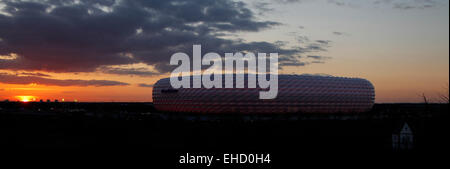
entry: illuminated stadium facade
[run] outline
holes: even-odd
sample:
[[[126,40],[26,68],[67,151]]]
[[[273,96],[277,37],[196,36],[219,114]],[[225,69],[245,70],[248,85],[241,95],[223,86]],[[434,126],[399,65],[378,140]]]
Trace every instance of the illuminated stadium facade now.
[[[256,88],[249,88],[246,86],[243,88],[213,88],[209,89],[203,88],[185,88],[175,89],[171,87],[169,78],[160,79],[154,86],[153,91],[153,104],[159,111],[178,112],[203,113],[341,113],[364,112],[370,110],[374,103],[375,94],[373,85],[368,80],[357,78],[350,78],[326,76],[306,75],[278,75],[278,96],[274,99],[258,99],[259,92],[264,89]]]

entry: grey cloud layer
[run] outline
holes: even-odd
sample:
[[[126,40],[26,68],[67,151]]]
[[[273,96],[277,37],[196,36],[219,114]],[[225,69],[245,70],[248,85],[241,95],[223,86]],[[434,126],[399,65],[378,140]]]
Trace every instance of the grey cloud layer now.
[[[145,76],[152,76],[160,74],[158,72],[150,71],[146,69],[142,68],[118,68],[104,67],[100,67],[98,70],[104,73],[122,75],[128,75]]]
[[[141,83],[137,85],[140,87],[152,87],[155,85],[151,84],[149,84]]]
[[[62,86],[118,86],[129,85],[128,83],[118,82],[120,81],[100,80],[88,80],[70,79],[66,79],[64,80],[47,78],[36,76],[21,76],[4,73],[0,73],[0,83],[13,84],[28,84],[35,83],[43,85]]]
[[[192,44],[202,44],[202,52],[215,52],[219,53],[245,51],[262,52],[278,52],[285,64],[298,62],[301,54],[315,50],[321,50],[314,46],[303,48],[289,48],[275,43],[265,42],[246,42],[242,40],[233,40],[221,38],[221,34],[248,31],[255,32],[281,24],[273,21],[256,21],[254,14],[245,3],[228,0],[207,1],[203,0],[173,0],[155,1],[150,0],[94,1],[64,1],[50,0],[42,2],[3,1],[5,6],[0,14],[0,55],[17,54],[19,58],[12,60],[0,60],[0,69],[19,70],[39,70],[51,72],[92,72],[103,66],[142,63],[155,66],[157,73],[164,73],[172,70],[172,67],[168,66],[170,56],[176,52],[192,53]],[[120,74],[141,74],[150,73],[137,70],[126,70],[112,69],[105,72]]]
[[[20,75],[35,76],[46,77],[50,77],[50,75],[37,72],[38,73],[28,72],[21,72]]]

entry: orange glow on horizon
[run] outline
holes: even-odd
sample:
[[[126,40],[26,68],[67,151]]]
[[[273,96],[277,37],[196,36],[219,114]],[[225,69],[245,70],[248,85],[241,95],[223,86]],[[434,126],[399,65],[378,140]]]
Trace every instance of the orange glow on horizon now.
[[[10,84],[0,82],[0,102],[4,101],[37,102],[41,100],[45,102],[49,101],[54,102],[56,99],[61,102],[64,97],[64,102],[152,102],[152,87],[141,87],[137,85],[141,83],[154,84],[157,80],[170,76],[164,75],[152,77],[128,76],[123,76],[103,74],[84,74],[54,73],[49,73],[53,79],[81,79],[83,80],[96,79],[100,76],[104,79],[125,82],[131,84],[124,86],[66,86],[46,85],[38,84],[34,85],[26,84]],[[430,102],[440,102],[439,93],[445,93],[445,86],[448,82],[448,73],[414,74],[414,76],[406,74],[400,77],[396,74],[385,75],[379,72],[359,73],[351,73],[343,71],[334,73],[326,72],[324,73],[344,77],[359,77],[367,79],[372,82],[375,87],[376,97],[376,103],[420,103],[424,101],[421,95],[423,93],[430,98]],[[321,65],[316,65],[317,68],[311,66],[306,70],[298,70],[306,73],[312,73],[327,69]],[[426,80],[418,81],[421,77]],[[297,70],[284,70],[294,72]],[[343,70],[337,68],[334,70]]]
[[[36,97],[34,96],[17,96],[15,97],[21,101],[21,102],[25,102],[36,101]]]

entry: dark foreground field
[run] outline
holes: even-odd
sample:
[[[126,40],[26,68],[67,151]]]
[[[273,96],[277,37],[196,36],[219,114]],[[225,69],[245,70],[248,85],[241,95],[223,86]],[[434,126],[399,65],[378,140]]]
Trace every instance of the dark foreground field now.
[[[272,162],[268,164],[235,164],[230,167],[271,167],[282,165],[295,165],[300,166],[304,164],[326,165],[333,164],[350,164],[356,161],[362,161],[375,165],[393,162],[400,164],[420,162],[439,161],[448,150],[447,128],[448,104],[376,104],[371,112],[356,114],[305,114],[283,115],[190,115],[156,112],[151,103],[28,103],[6,102],[0,104],[0,149],[7,150],[11,157],[18,159],[27,158],[38,159],[42,162],[68,161],[77,163],[89,161],[102,162],[110,164],[131,160],[131,164],[138,163],[150,166],[158,164],[173,167],[206,167],[202,165],[182,165],[177,162],[181,155],[189,154],[223,156],[223,153],[270,153]],[[406,146],[393,148],[393,134],[398,134],[406,123],[411,128],[413,141]],[[215,162],[214,166],[229,167],[231,166]]]

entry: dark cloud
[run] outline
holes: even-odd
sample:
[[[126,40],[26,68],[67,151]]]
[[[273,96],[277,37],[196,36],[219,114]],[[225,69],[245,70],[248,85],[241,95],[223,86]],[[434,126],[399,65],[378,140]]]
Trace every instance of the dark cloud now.
[[[327,51],[327,48],[331,46],[327,43],[329,42],[324,43],[318,42],[316,42],[314,43],[307,44],[306,48],[303,49],[306,50],[307,50],[311,52],[326,51]]]
[[[0,83],[11,84],[24,84],[22,85],[28,84],[35,83],[43,85],[62,86],[114,86],[118,86],[129,85],[128,83],[118,82],[120,81],[98,80],[87,80],[71,79],[67,79],[63,80],[47,78],[36,76],[21,76],[4,73],[0,73]]]
[[[152,87],[155,85],[153,84],[149,84],[141,83],[137,85],[140,87]]]
[[[246,31],[255,32],[281,24],[271,21],[260,21],[255,19],[255,13],[248,8],[246,3],[227,0],[208,1],[204,0],[175,0],[153,1],[146,0],[96,1],[87,0],[73,1],[64,1],[52,0],[40,2],[12,1],[1,1],[5,6],[0,14],[0,55],[17,55],[17,59],[0,59],[0,69],[33,71],[38,70],[50,72],[92,72],[109,65],[122,65],[138,63],[143,63],[156,67],[156,72],[148,72],[138,69],[101,69],[105,73],[146,75],[171,71],[173,67],[168,66],[170,56],[177,51],[192,54],[192,44],[202,44],[202,53],[215,52],[219,53],[243,51],[266,52],[278,52],[281,57],[293,58],[313,50],[323,50],[319,45],[291,48],[268,42],[248,42],[241,40],[233,40],[221,38],[224,33],[232,33]],[[290,59],[285,59],[287,63]],[[289,0],[285,2],[294,2]]]
[[[302,2],[302,0],[274,0],[275,2],[284,4],[289,3],[295,3]]]
[[[160,72],[151,71],[145,68],[126,68],[108,67],[101,67],[97,70],[99,70],[104,73],[112,74],[125,75],[130,75],[145,76],[149,76],[158,75],[159,73]]]
[[[350,34],[345,32],[333,31],[335,32],[332,32],[333,35],[340,36],[350,36]]]
[[[304,66],[310,63],[307,62],[303,62],[298,60],[291,60],[288,62],[282,62],[278,65],[281,66]]]
[[[27,72],[22,72],[18,74],[21,74],[19,75],[33,76],[50,77],[50,75],[41,73],[37,73]]]
[[[332,42],[329,40],[316,40],[316,42],[322,44],[327,45]]]
[[[327,40],[315,40],[314,42],[310,42],[308,41],[310,40],[306,40],[310,43],[308,43],[306,44],[306,48],[303,48],[304,51],[315,52],[323,51],[327,51],[327,48],[331,47],[331,41]]]
[[[329,3],[339,6],[350,6],[351,4],[351,2],[349,2],[342,0],[328,0]]]
[[[296,40],[300,43],[303,44],[311,42],[310,41],[308,37],[306,36],[296,36]]]
[[[332,59],[330,57],[324,56],[312,55],[308,55],[307,58],[311,58],[317,60],[321,60]]]
[[[331,32],[335,35],[343,35],[345,33],[341,32],[335,32],[337,31],[333,32]]]
[[[320,61],[314,60],[315,61],[311,61],[311,63],[320,64],[326,63],[324,61]]]
[[[310,55],[306,57],[316,59],[318,59],[322,58],[322,56]]]
[[[290,58],[292,59],[286,58],[281,59],[280,64],[282,66],[303,66],[311,64],[321,64],[325,63],[325,60],[331,59],[331,57],[315,55],[309,55],[305,57],[307,58],[305,59],[309,59],[309,61],[306,60],[302,61],[298,60],[300,59],[296,59]],[[285,59],[289,60],[287,61],[289,62],[284,62]]]

